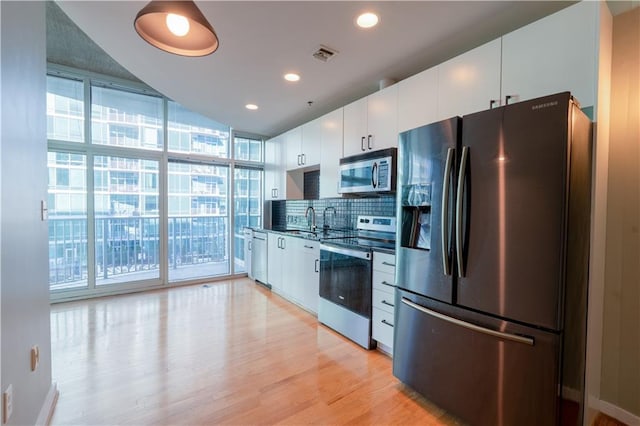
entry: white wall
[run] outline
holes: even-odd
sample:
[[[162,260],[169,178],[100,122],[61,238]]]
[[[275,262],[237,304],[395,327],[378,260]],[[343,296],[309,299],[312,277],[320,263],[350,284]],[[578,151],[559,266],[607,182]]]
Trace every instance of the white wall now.
[[[8,425],[24,425],[33,424],[42,419],[41,410],[51,392],[50,314],[48,280],[47,223],[40,220],[40,200],[46,199],[47,179],[46,154],[46,63],[45,2],[0,1],[1,59],[1,86],[0,163],[1,207],[0,248],[1,350],[0,381],[3,392],[9,384],[13,385],[13,413]],[[34,373],[30,369],[30,348],[36,344],[40,346],[40,366]]]
[[[611,75],[611,108],[607,218],[605,282],[603,311],[602,362],[600,398],[634,415],[637,422],[640,417],[640,187],[640,7],[613,18],[613,49]],[[632,422],[625,418],[619,418],[628,423]]]

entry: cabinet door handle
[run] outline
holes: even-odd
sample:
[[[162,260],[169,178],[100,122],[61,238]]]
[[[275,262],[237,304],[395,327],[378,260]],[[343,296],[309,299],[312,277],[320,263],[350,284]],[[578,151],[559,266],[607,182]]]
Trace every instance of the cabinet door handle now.
[[[395,305],[383,299],[381,302],[381,303],[391,307],[394,307]]]
[[[363,136],[362,135],[361,142],[361,151],[365,151],[364,144],[365,137]]]
[[[286,241],[284,237],[282,237],[282,247],[281,247],[283,250],[286,249]]]
[[[382,262],[380,262],[384,265],[393,267],[397,266],[395,264],[384,261]]]
[[[367,145],[369,150],[371,150],[372,149],[371,142],[372,135],[370,133],[367,138]]]
[[[302,165],[301,158],[301,154],[298,154],[297,157],[297,164],[298,166]]]
[[[505,105],[509,105],[509,101],[514,97],[511,95],[506,95],[505,98]]]
[[[252,241],[249,241],[248,246],[248,250],[251,251],[252,249]]]
[[[277,248],[281,248],[281,237],[278,237],[277,242]]]
[[[394,287],[396,286],[392,283],[390,283],[385,280],[386,281],[382,281],[381,284],[393,287]]]
[[[387,325],[391,327],[393,327],[395,326],[391,323],[383,319],[384,320],[381,320],[382,323]]]
[[[306,154],[302,153],[304,154],[301,154],[302,160],[302,165],[306,165]]]
[[[498,102],[497,100],[493,99],[492,100],[491,98],[490,103],[489,109],[493,109],[494,107]]]
[[[314,247],[313,246],[305,245],[304,244],[304,248],[313,249]]]
[[[314,268],[316,273],[320,272],[319,271],[318,267],[319,261],[319,259],[315,259],[315,264]]]

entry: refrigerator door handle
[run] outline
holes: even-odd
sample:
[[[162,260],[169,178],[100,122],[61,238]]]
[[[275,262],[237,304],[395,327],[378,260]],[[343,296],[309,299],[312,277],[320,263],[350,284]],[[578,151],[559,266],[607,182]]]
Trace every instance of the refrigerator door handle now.
[[[462,154],[458,178],[456,204],[456,247],[457,261],[458,277],[464,277],[463,247],[462,224],[463,220],[462,217],[463,211],[462,207],[463,199],[465,178],[469,152],[469,147],[466,146],[462,148]]]
[[[450,182],[450,176],[452,167],[454,150],[452,147],[448,149],[443,180],[442,200],[441,217],[441,242],[442,258],[444,274],[448,276],[451,275],[451,264],[449,254],[449,204]]]
[[[436,312],[419,305],[403,297],[400,302],[419,311],[431,316],[450,323],[475,331],[502,339],[534,346],[535,342],[533,338],[497,331],[483,327]]]

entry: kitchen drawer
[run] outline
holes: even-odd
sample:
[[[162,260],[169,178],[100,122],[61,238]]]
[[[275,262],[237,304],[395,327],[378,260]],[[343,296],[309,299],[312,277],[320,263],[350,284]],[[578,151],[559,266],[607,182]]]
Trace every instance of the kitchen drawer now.
[[[385,345],[390,348],[393,348],[394,330],[393,323],[394,325],[394,315],[392,314],[377,308],[373,308],[373,318],[372,335],[373,339]]]
[[[374,251],[373,258],[373,270],[395,274],[395,255],[391,254]]]
[[[380,291],[374,288],[373,291],[373,300],[372,307],[375,308],[381,309],[393,315],[394,311],[395,298],[394,294]]]
[[[393,294],[395,293],[395,275],[391,273],[382,272],[374,271],[372,275],[372,284],[374,289],[376,289]]]

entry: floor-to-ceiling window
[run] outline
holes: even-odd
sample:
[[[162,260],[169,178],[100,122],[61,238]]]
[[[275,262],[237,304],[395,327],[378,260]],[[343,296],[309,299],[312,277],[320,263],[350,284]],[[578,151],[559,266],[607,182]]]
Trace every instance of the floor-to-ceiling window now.
[[[97,293],[110,293],[245,272],[242,230],[243,226],[261,226],[263,147],[261,138],[235,136],[229,127],[191,111],[140,85],[99,77],[59,67],[53,67],[47,78],[47,96],[49,191],[49,251],[50,287],[55,298],[80,297]]]

